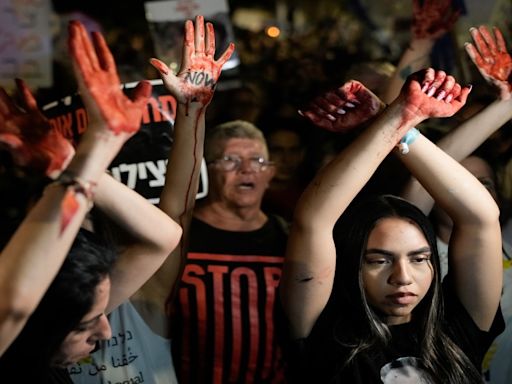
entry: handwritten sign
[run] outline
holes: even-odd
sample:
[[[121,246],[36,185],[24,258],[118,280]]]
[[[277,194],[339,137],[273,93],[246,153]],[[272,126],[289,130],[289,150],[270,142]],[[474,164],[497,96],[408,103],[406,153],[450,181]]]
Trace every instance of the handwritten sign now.
[[[50,0],[11,0],[2,2],[0,9],[0,85],[9,88],[13,87],[15,77],[24,79],[32,88],[39,87],[50,87],[52,83],[52,71],[51,62],[52,56],[50,27]]]

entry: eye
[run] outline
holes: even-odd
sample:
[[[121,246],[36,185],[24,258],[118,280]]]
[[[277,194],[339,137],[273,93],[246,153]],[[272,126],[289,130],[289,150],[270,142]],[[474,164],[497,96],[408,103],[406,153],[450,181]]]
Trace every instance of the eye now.
[[[382,265],[390,263],[390,261],[388,258],[382,257],[376,257],[374,258],[366,258],[365,263],[371,265]]]
[[[411,257],[411,263],[416,263],[418,264],[426,262],[430,260],[430,255],[418,255]]]
[[[88,327],[84,325],[84,326],[79,325],[79,326],[76,327],[73,331],[73,332],[78,333],[82,333],[87,331],[88,329]]]

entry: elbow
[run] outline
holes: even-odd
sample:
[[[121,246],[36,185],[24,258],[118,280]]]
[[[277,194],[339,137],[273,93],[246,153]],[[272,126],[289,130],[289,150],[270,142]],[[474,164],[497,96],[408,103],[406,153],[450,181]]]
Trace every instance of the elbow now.
[[[494,200],[490,206],[485,211],[485,221],[490,223],[491,224],[500,226],[500,216],[501,212],[499,207],[495,201]]]
[[[3,324],[4,323],[18,324],[26,322],[36,309],[39,302],[34,295],[29,292],[22,293],[22,290],[17,290],[8,288],[6,289],[2,289],[2,298],[0,301],[0,318]]]
[[[171,219],[172,223],[170,226],[164,241],[162,241],[161,245],[161,249],[163,254],[169,254],[175,249],[183,235],[183,230],[181,226]]]
[[[500,210],[498,206],[494,200],[493,200],[480,210],[478,212],[476,216],[478,221],[480,225],[489,227],[494,226],[500,228]]]

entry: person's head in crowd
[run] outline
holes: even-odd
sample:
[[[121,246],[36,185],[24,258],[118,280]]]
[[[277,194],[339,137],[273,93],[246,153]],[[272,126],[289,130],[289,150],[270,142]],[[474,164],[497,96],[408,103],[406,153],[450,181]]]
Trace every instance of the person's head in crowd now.
[[[420,330],[423,339],[422,343],[431,347],[422,349],[422,359],[427,366],[433,366],[438,357],[435,353],[442,349],[454,360],[469,364],[468,359],[452,341],[444,337],[439,324],[443,323],[443,300],[439,256],[437,248],[435,231],[429,219],[416,206],[401,198],[391,195],[372,196],[357,198],[341,217],[335,227],[333,233],[337,253],[336,274],[333,291],[338,292],[340,301],[348,304],[351,309],[351,316],[340,316],[336,329],[346,329],[345,325],[356,331],[345,340],[340,334],[338,338],[342,344],[353,345],[359,340],[357,347],[353,349],[352,356],[376,343],[385,343],[392,337],[388,322],[403,316],[409,316],[411,323]],[[416,243],[416,249],[424,248],[426,253],[418,253],[415,258],[419,265],[398,267],[391,277],[386,274],[375,274],[370,263],[372,250],[380,257],[379,249],[386,248],[383,242],[390,241],[398,245],[405,234]],[[386,305],[385,290],[390,283],[389,279],[395,279],[394,283],[399,285],[402,278],[414,282],[414,289],[417,295],[416,303],[406,313]],[[395,238],[389,236],[393,231],[397,234]]]
[[[422,265],[427,269],[422,271],[409,269],[409,273],[416,274],[414,281],[422,283],[416,287],[419,296],[416,304],[411,311],[415,313],[414,318],[425,331],[426,338],[432,338],[436,331],[434,325],[439,322],[438,313],[440,302],[440,295],[439,258],[437,252],[435,232],[427,217],[415,206],[403,199],[392,195],[373,196],[364,196],[355,200],[339,220],[333,232],[339,264],[339,272],[335,278],[340,290],[335,290],[346,295],[343,299],[351,303],[351,307],[356,309],[357,315],[349,318],[356,319],[363,336],[369,333],[378,338],[385,339],[389,336],[382,320],[387,317],[389,309],[382,307],[378,300],[379,293],[372,281],[372,274],[365,261],[368,257],[368,250],[376,248],[371,244],[377,239],[379,233],[390,233],[390,223],[397,220],[407,223],[416,233],[431,253],[429,257],[429,262]],[[368,321],[360,321],[361,317]],[[358,291],[358,295],[353,294]]]
[[[208,165],[209,181],[209,192],[208,197],[210,201],[219,201],[229,207],[237,208],[252,207],[259,207],[264,193],[275,173],[275,168],[269,161],[269,153],[263,133],[252,123],[240,120],[235,120],[218,125],[206,131],[204,157]]]
[[[209,125],[217,125],[227,121],[237,120],[241,120],[257,124],[262,114],[265,107],[264,95],[261,87],[250,82],[246,82],[240,86],[223,90],[217,91],[215,100],[211,103],[206,117]]]
[[[22,355],[26,357],[26,361],[30,363],[35,375],[43,375],[51,367],[64,367],[87,357],[96,346],[97,341],[111,338],[111,329],[105,314],[110,292],[110,280],[109,275],[116,256],[111,248],[96,235],[81,228],[60,270],[33,314],[17,338],[0,360],[0,365],[12,363]]]
[[[304,136],[299,126],[294,125],[294,120],[283,120],[279,120],[279,125],[277,125],[269,131],[266,135],[270,155],[270,159],[275,165],[276,171],[273,179],[273,183],[285,183],[295,182],[299,180],[303,174],[303,167],[306,156],[306,145]]]

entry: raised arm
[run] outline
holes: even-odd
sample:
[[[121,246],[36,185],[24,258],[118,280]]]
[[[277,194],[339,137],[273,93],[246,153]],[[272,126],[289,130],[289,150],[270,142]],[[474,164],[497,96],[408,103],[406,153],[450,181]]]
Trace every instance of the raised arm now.
[[[83,219],[91,206],[89,196],[76,184],[70,184],[58,182],[47,186],[42,195],[6,244],[2,244],[3,248],[0,255],[0,335],[0,357],[22,330],[30,316],[36,308],[61,266],[69,250]],[[10,128],[21,128],[24,124],[32,121],[34,111],[28,110],[24,113],[20,109],[17,121],[11,121]],[[2,108],[5,104],[7,95],[2,89]],[[0,121],[0,127],[9,121],[4,119],[5,114]],[[13,148],[14,152],[24,146]]]
[[[398,98],[363,132],[327,166],[320,171],[305,191],[298,204],[288,243],[281,285],[281,295],[285,312],[290,322],[293,337],[304,337],[308,335],[327,302],[332,290],[336,265],[336,252],[332,235],[332,231],[337,220],[372,175],[383,160],[395,146],[408,129],[429,117],[438,117],[451,116],[465,103],[469,89],[456,88],[452,78],[447,81],[444,72],[429,69],[415,73],[409,77]],[[452,95],[450,102],[442,101],[428,95],[421,90],[427,91],[433,87]],[[346,113],[359,113],[357,107]]]
[[[481,111],[447,134],[435,144],[454,159],[459,162],[468,156],[474,151],[492,134],[512,118],[512,79],[509,79],[512,69],[512,59],[506,48],[501,32],[496,27],[494,30],[495,38],[484,25],[478,28],[471,28],[471,33],[475,44],[465,43],[466,50],[474,63],[487,81],[499,90],[499,98],[487,106]],[[416,205],[426,214],[430,213],[435,201],[415,178],[411,177],[404,189],[402,196]]]
[[[455,160],[424,137],[420,135],[412,145],[408,155],[399,155],[402,161],[443,210],[450,216],[454,223],[449,245],[449,270],[453,277],[455,291],[464,306],[480,329],[485,330],[489,329],[495,316],[500,298],[502,283],[502,265],[501,234],[499,220],[499,211],[493,198],[485,188],[474,176]]]
[[[111,292],[107,311],[110,311],[127,299],[147,281],[160,266],[178,242],[182,231],[175,222],[145,199],[124,185],[103,174],[97,176],[99,181],[94,201],[124,232],[127,242],[123,244],[111,276]],[[83,25],[77,22],[71,22],[69,27],[70,37],[70,50],[82,97],[87,110],[89,120],[88,131],[101,127],[103,134],[97,139],[106,146],[117,148],[128,138],[138,131],[143,110],[146,106],[151,88],[149,82],[141,82],[134,90],[131,99],[123,93],[113,57],[101,33],[92,33],[92,41]],[[87,168],[70,167],[71,172],[88,172]],[[78,149],[76,156],[84,156]]]
[[[213,26],[210,22],[205,25],[203,16],[197,16],[195,22],[188,20],[185,25],[181,68],[175,76],[167,65],[155,58],[150,61],[159,71],[167,89],[177,100],[176,118],[174,124],[174,142],[168,160],[165,184],[160,199],[160,208],[183,228],[184,232],[179,245],[156,273],[138,293],[135,302],[140,312],[159,334],[165,335],[168,330],[164,306],[180,274],[186,253],[187,236],[198,187],[200,168],[203,155],[203,148],[205,129],[205,111],[213,96],[222,67],[232,54],[234,47],[232,43],[217,61],[214,57],[215,51],[215,35]],[[162,314],[158,320],[157,313]]]
[[[409,44],[401,56],[394,73],[390,80],[385,92],[382,96],[385,103],[390,103],[398,95],[405,80],[410,74],[428,66],[430,62],[430,54],[436,41],[451,29],[459,17],[460,11],[453,9],[452,0],[413,0],[413,8],[411,32],[411,38]]]
[[[86,131],[70,163],[57,180],[46,187],[42,195],[16,230],[0,254],[0,293],[2,298],[0,308],[0,355],[4,352],[23,328],[27,320],[35,309],[60,268],[82,223],[85,216],[91,207],[96,186],[105,170],[129,135],[117,135],[107,126],[95,125]],[[37,108],[34,98],[22,81],[17,82],[24,101],[23,109],[17,108],[4,91],[0,90],[0,130],[4,138],[10,140],[10,152],[16,165],[36,173],[57,177],[73,153],[73,149],[57,131],[52,131],[49,123]]]

